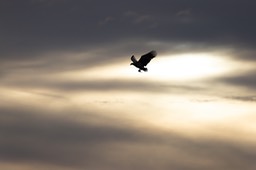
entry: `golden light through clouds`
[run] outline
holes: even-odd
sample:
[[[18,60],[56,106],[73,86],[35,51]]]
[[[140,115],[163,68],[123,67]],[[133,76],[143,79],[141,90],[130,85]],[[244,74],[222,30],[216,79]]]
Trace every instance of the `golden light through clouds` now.
[[[62,73],[62,75],[70,76],[73,75],[74,79],[81,79],[85,78],[96,79],[100,78],[104,79],[115,78],[137,78],[141,76],[143,78],[158,80],[162,80],[187,81],[216,76],[223,75],[237,69],[238,64],[230,60],[230,61],[220,55],[216,54],[206,53],[195,53],[193,54],[181,54],[165,56],[160,55],[153,59],[147,66],[149,71],[145,73],[137,74],[135,73],[139,71],[134,67],[129,65],[129,57],[124,61],[103,66],[95,67],[89,70],[78,70],[80,71]],[[137,56],[138,59],[141,56]]]
[[[187,138],[196,139],[211,139],[227,141],[235,141],[241,145],[250,146],[254,146],[256,129],[254,122],[256,118],[253,113],[256,112],[255,103],[231,99],[235,92],[246,94],[241,88],[236,87],[212,83],[216,78],[235,73],[241,66],[241,62],[235,61],[216,53],[197,53],[191,54],[183,53],[185,54],[168,55],[162,56],[161,54],[152,60],[148,66],[149,72],[138,73],[137,68],[130,66],[130,57],[122,57],[126,59],[111,62],[104,65],[100,65],[90,68],[82,68],[58,72],[49,75],[42,72],[41,75],[31,74],[29,70],[24,70],[24,74],[20,74],[18,78],[13,75],[9,81],[5,81],[11,85],[1,87],[1,101],[0,106],[8,109],[15,105],[17,110],[21,108],[27,111],[32,111],[34,116],[39,117],[43,115],[46,117],[61,118],[69,122],[76,122],[83,125],[90,124],[98,128],[102,131],[101,126],[117,126],[121,128],[128,127],[138,129],[150,133],[152,129],[160,131],[160,134],[165,133],[175,133]],[[242,63],[244,66],[243,71],[253,69],[253,64],[247,63]],[[119,144],[121,148],[125,148],[126,144],[113,142],[111,145],[115,149]],[[18,82],[19,86],[15,86],[15,82]],[[151,147],[146,147],[147,149],[151,150]],[[185,158],[188,162],[191,159]],[[6,118],[10,121],[14,120]],[[91,134],[87,137],[91,138]],[[170,152],[171,155],[175,153]]]
[[[218,56],[212,55],[214,54],[201,53],[195,54],[197,53],[194,54],[184,54],[169,56],[159,56],[161,57],[154,59],[156,60],[152,62],[152,67],[150,66],[152,70],[152,75],[157,79],[173,80],[177,81],[198,79],[203,78],[220,75],[220,74],[224,74],[231,70],[232,68],[226,60]]]
[[[101,112],[111,113],[115,116],[147,122],[163,128],[172,128],[186,134],[188,129],[190,129],[189,134],[198,134],[211,135],[207,129],[211,126],[216,126],[222,122],[228,120],[236,120],[252,110],[253,107],[256,110],[253,104],[229,100],[223,96],[216,97],[215,94],[221,95],[225,89],[221,86],[213,86],[205,80],[227,75],[237,71],[241,66],[240,62],[228,59],[228,57],[223,57],[224,54],[208,53],[198,53],[188,54],[183,54],[169,55],[163,56],[159,55],[150,62],[148,66],[149,72],[145,72],[139,73],[135,67],[129,65],[130,61],[128,56],[124,61],[110,63],[109,65],[96,67],[89,69],[63,73],[57,77],[61,79],[68,79],[71,81],[95,81],[100,83],[101,81],[113,84],[124,81],[124,85],[130,81],[137,82],[144,82],[150,84],[156,84],[156,89],[160,89],[165,86],[167,88],[160,93],[155,93],[150,89],[146,89],[146,93],[144,92],[129,90],[123,91],[119,89],[111,89],[104,91],[87,91],[71,94],[69,94],[70,101],[81,108],[94,108]],[[177,88],[187,85],[192,87],[201,84],[208,90],[199,92],[187,89],[184,93],[183,89],[177,92]],[[253,68],[253,64],[245,63],[244,70],[249,70]],[[137,111],[132,114],[129,109],[125,111],[123,108],[132,108]],[[173,84],[177,87],[172,86],[168,87],[169,84]],[[250,131],[248,128],[246,131]],[[216,135],[214,132],[212,135]]]

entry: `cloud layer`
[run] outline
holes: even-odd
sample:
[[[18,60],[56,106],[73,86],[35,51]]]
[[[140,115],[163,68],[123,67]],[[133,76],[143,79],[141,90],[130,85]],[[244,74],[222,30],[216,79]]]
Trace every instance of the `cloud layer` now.
[[[224,170],[229,169],[238,170],[243,169],[252,170],[256,168],[255,160],[256,154],[253,134],[255,129],[253,125],[255,106],[251,103],[255,103],[255,69],[251,67],[256,66],[255,39],[255,2],[250,0],[186,0],[130,1],[68,0],[0,0],[0,7],[0,147],[0,169],[51,169],[78,170],[89,169],[93,170],[120,169],[148,170],[159,169],[188,170],[195,169]],[[124,74],[118,69],[112,69],[117,66],[129,67],[130,55],[138,56],[150,50],[156,50],[160,57],[170,58],[179,53],[193,54],[197,52],[214,53],[220,52],[227,61],[236,61],[242,65],[230,73],[198,80],[178,82],[166,78],[161,81],[153,78],[147,79],[145,74]],[[170,119],[174,124],[185,123],[178,126],[187,129],[188,136],[183,135],[164,119]],[[196,135],[194,125],[210,133],[205,136]],[[227,138],[239,128],[241,139]],[[174,131],[166,129],[165,124]],[[249,61],[251,68],[246,68]],[[235,127],[226,131],[227,127]],[[238,117],[239,121],[232,121]],[[220,132],[225,135],[218,136]],[[215,121],[215,126],[210,126]],[[204,126],[209,122],[209,126]]]
[[[55,1],[51,0],[45,1],[4,1],[1,1],[1,13],[3,14],[1,18],[1,58],[33,58],[52,51],[75,50],[87,50],[99,46],[115,42],[120,42],[124,43],[129,40],[146,42],[151,41],[160,41],[174,43],[180,43],[201,44],[202,47],[213,46],[219,47],[224,46],[228,48],[239,48],[239,50],[248,49],[253,50],[255,43],[254,33],[255,25],[253,21],[255,15],[254,2],[250,1],[238,1],[234,2],[229,0],[221,1],[215,1],[211,0],[205,1],[201,0],[194,2],[186,0],[179,1],[175,0],[169,1],[144,1],[114,2],[110,1],[106,2],[90,1]],[[252,56],[248,55],[247,58],[256,59]]]
[[[141,126],[135,122],[129,121],[124,122],[119,120],[108,117],[104,117],[94,113],[71,110],[60,111],[57,115],[52,115],[48,110],[39,110],[23,109],[18,111],[15,109],[6,108],[1,115],[0,131],[1,129],[0,155],[2,162],[10,162],[18,164],[29,164],[33,162],[39,165],[70,168],[75,170],[87,168],[94,169],[155,169],[157,168],[166,169],[239,169],[243,168],[250,169],[254,169],[256,165],[254,161],[256,154],[253,146],[246,146],[235,144],[231,141],[227,141],[189,138],[178,135],[170,131],[166,131],[158,130],[147,125]]]

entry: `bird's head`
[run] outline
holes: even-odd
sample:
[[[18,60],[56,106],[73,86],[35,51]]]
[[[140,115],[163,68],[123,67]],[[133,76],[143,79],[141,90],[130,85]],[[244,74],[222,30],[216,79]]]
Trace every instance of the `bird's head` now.
[[[151,55],[155,57],[157,54],[158,53],[154,50],[153,49],[150,53]]]

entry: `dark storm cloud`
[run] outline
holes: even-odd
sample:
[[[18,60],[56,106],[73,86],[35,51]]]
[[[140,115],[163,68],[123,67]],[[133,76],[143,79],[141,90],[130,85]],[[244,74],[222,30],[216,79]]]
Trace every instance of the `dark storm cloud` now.
[[[180,136],[174,133],[148,128],[147,125],[137,125],[134,122],[110,118],[93,113],[77,111],[73,109],[66,109],[64,112],[52,114],[50,109],[38,111],[24,108],[20,109],[2,108],[0,116],[0,129],[1,133],[0,142],[0,157],[3,162],[28,164],[32,162],[45,165],[52,165],[75,169],[136,169],[154,169],[158,168],[165,169],[207,169],[211,170],[216,169],[232,169],[236,170],[243,169],[254,170],[256,165],[255,163],[256,151],[252,147],[244,145],[237,145],[233,142],[202,139],[192,139]]]
[[[200,0],[192,1],[188,0],[154,1],[123,1],[117,2],[112,0],[108,1],[73,1],[67,0],[63,1],[51,0],[27,0],[23,1],[13,0],[4,0],[0,2],[1,13],[0,17],[1,21],[1,25],[0,32],[1,38],[0,42],[1,60],[8,60],[12,58],[21,59],[40,57],[43,54],[53,51],[84,51],[111,43],[111,44],[119,42],[124,43],[129,40],[134,42],[140,39],[142,43],[153,41],[161,41],[175,43],[201,44],[202,48],[210,46],[236,48],[240,50],[247,49],[252,49],[255,45],[255,36],[254,32],[256,25],[254,21],[256,14],[254,8],[255,2],[251,0],[240,0],[236,1],[228,0]],[[254,55],[247,58],[255,59]]]

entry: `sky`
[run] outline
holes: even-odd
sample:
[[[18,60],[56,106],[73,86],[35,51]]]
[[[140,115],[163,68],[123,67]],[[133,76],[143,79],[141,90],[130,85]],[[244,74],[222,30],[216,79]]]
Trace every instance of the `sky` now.
[[[115,170],[119,169],[128,170],[170,170],[217,170],[239,170],[243,169],[252,170],[256,169],[256,124],[256,92],[256,47],[255,1],[251,0],[136,0],[122,1],[108,0],[104,1],[94,0],[0,0],[0,149],[0,169],[25,170],[43,170],[47,169],[60,170]],[[133,54],[137,58],[153,49],[159,54],[147,65],[148,72],[139,73],[137,68],[130,65],[130,58]]]

